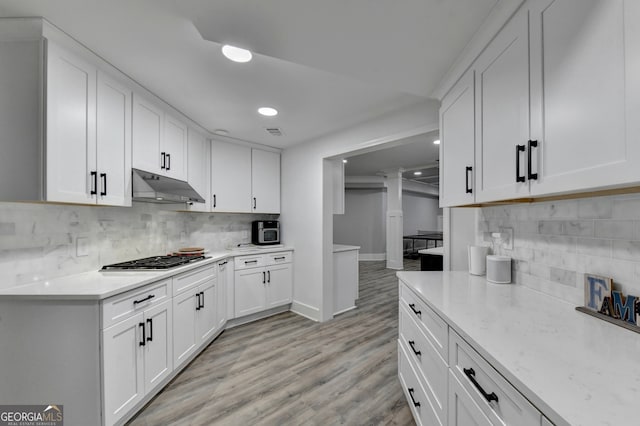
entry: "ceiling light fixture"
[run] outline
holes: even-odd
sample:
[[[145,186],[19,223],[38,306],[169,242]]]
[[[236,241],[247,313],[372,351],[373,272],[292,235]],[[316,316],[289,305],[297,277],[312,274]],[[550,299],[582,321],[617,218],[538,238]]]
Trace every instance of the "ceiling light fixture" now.
[[[436,145],[439,145],[440,144],[440,140],[439,139],[432,142]]]
[[[271,116],[275,116],[279,113],[278,112],[275,108],[269,107],[261,107],[259,108],[258,109],[258,113],[264,116],[273,117]]]
[[[229,131],[224,129],[215,129],[214,132],[214,134],[218,135],[225,136],[229,135]]]
[[[348,161],[347,159],[343,159],[342,161],[345,165]]]
[[[419,176],[422,175],[422,172],[420,171],[416,171],[413,173],[415,176]]]
[[[249,62],[252,58],[252,53],[248,50],[229,45],[223,45],[222,48],[222,52],[225,57],[232,61],[242,63]]]

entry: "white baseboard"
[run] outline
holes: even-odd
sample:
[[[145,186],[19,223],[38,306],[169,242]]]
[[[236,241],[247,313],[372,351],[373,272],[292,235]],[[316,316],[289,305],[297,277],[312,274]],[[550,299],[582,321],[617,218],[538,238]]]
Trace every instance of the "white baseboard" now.
[[[320,314],[320,310],[317,308],[294,300],[291,305],[290,310],[295,313],[299,315],[314,321],[319,322]]]
[[[359,261],[382,261],[386,260],[386,253],[368,253],[362,254],[361,252],[359,255]]]

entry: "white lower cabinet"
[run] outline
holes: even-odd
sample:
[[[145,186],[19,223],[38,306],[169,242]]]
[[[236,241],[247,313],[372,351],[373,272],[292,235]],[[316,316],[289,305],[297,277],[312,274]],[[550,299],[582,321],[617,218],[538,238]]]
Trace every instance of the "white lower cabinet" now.
[[[449,398],[448,402],[449,406],[449,425],[456,426],[492,426],[492,424],[461,384],[452,372],[449,372]]]
[[[235,258],[234,299],[234,309],[235,317],[240,317],[288,304],[292,302],[292,283],[291,252],[282,252],[263,255],[242,256]]]
[[[172,307],[170,299],[159,303],[151,303],[143,310],[122,321],[103,330],[102,337],[103,356],[104,416],[105,424],[110,425],[117,421],[140,401],[148,393],[173,371],[172,346]]]

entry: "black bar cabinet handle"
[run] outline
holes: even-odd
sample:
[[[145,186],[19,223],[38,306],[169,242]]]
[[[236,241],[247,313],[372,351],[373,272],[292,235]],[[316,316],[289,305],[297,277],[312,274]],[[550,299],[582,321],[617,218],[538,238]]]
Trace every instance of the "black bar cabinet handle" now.
[[[204,302],[205,300],[204,296],[204,292],[200,292],[201,298],[201,308],[204,308],[205,306]]]
[[[153,323],[152,318],[149,318],[146,320],[149,325],[149,337],[145,340],[149,341],[152,341],[153,337]]]
[[[470,185],[470,172],[472,172],[473,168],[470,166],[466,166],[466,172],[465,170],[466,175],[465,179],[466,183],[466,193],[472,193],[473,191]]]
[[[518,145],[520,144],[516,145],[516,154],[515,158],[516,164],[516,182],[525,182],[525,176],[521,176],[520,173],[520,152],[524,152],[526,149],[525,145]]]
[[[102,189],[100,193],[101,196],[106,196],[107,194],[107,174],[105,173],[100,173],[101,185]]]
[[[407,342],[408,343],[413,351],[415,355],[421,355],[421,351],[417,350],[416,351],[415,345],[415,341],[411,340]]]
[[[267,278],[268,276],[267,281],[269,284],[270,282],[270,271],[267,271]]]
[[[248,264],[257,263],[257,260],[253,260],[249,261],[246,261],[243,263]]]
[[[167,161],[167,163],[166,170],[170,170],[171,168],[171,156],[168,152],[166,155]]]
[[[408,391],[413,404],[415,407],[419,407],[421,406],[420,402],[418,402],[414,399],[413,392],[414,394],[414,389],[412,388],[408,388]]]
[[[196,309],[197,311],[201,309],[200,303],[200,293],[196,293]]]
[[[90,172],[91,180],[91,186],[90,195],[96,195],[97,193],[97,171],[92,171]]]
[[[262,275],[263,273],[263,284],[267,283],[266,282],[266,274],[263,270]]]
[[[133,304],[135,305],[141,303],[142,303],[149,300],[154,298],[156,296],[153,294],[151,294],[146,297],[142,299],[138,300],[134,300]]]
[[[475,372],[472,367],[468,369],[464,368],[463,369],[464,374],[466,375],[476,388],[483,396],[488,402],[494,401],[498,404],[498,396],[493,392],[489,394],[485,392],[485,391],[475,379]]]
[[[140,324],[139,322],[139,326],[142,330],[142,339],[139,343],[139,346],[145,346],[146,338],[145,325],[142,321]]]
[[[285,260],[286,257],[284,256],[280,256],[278,257],[274,257],[274,260]]]
[[[538,141],[536,140],[529,140],[528,143],[528,179],[531,180],[537,180],[538,178],[538,173],[533,173],[531,172],[532,168],[532,148],[537,148],[538,146]]]
[[[213,207],[215,208],[217,203],[216,198],[216,194],[213,194]]]
[[[222,262],[218,265],[221,267],[227,264],[228,262],[229,261],[225,261],[223,262]]]
[[[257,203],[256,197],[253,197],[253,209],[256,209],[257,207],[256,201]]]
[[[165,169],[166,167],[166,154],[165,152],[161,152],[161,169]]]
[[[416,315],[421,316],[421,312],[420,310],[416,310],[415,305],[416,304],[409,304],[409,306]]]

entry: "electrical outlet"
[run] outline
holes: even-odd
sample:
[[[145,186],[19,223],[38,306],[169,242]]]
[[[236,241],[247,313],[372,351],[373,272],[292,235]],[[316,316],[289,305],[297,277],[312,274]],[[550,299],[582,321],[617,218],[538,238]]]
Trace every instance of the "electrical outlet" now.
[[[84,257],[89,255],[89,241],[87,237],[77,237],[76,240],[76,257]]]
[[[501,234],[502,238],[502,247],[505,249],[509,250],[513,250],[513,240],[514,232],[513,228],[504,228],[502,227],[498,229]]]

